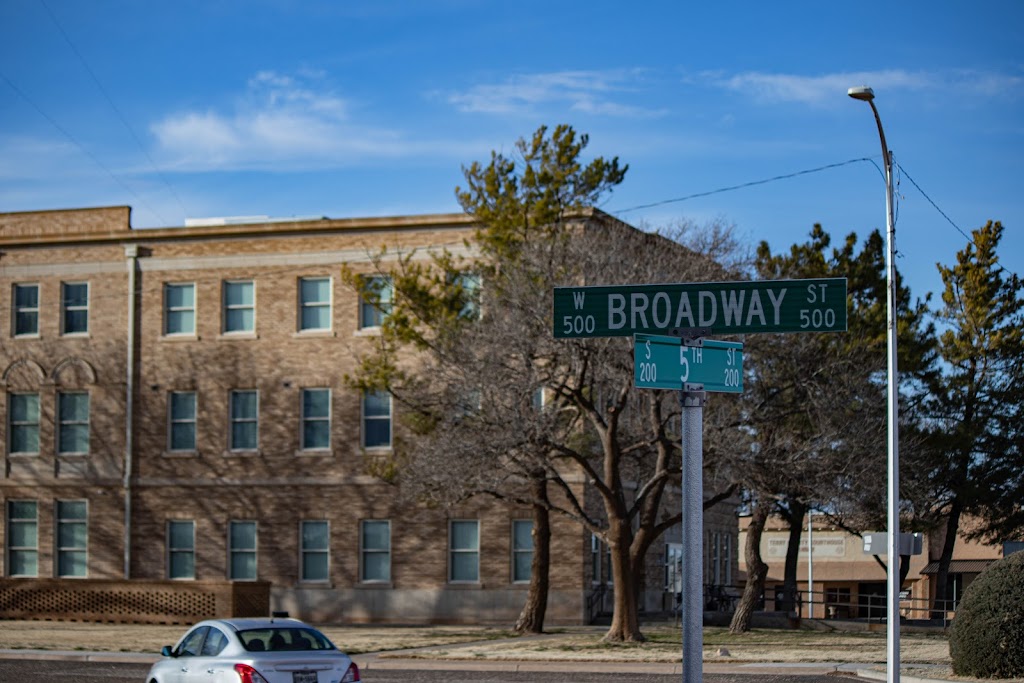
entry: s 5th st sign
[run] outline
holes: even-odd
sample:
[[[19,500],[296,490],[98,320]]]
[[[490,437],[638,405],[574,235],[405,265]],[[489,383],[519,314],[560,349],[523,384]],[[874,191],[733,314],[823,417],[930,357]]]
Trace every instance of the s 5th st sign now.
[[[560,338],[631,336],[638,333],[666,334],[679,329],[706,328],[710,334],[735,334],[789,332],[837,332],[847,330],[847,278],[794,280],[606,286],[562,287],[554,289],[554,337]]]

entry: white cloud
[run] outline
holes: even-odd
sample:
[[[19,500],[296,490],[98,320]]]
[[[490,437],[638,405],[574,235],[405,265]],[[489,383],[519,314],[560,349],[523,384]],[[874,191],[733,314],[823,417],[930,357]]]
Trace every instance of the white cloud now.
[[[323,74],[308,72],[297,77],[264,70],[248,80],[246,93],[235,102],[231,111],[183,111],[169,115],[150,126],[159,144],[161,166],[181,171],[259,169],[264,170],[305,170],[339,167],[372,157],[397,157],[432,153],[451,146],[417,144],[405,139],[401,132],[361,124],[352,118],[348,102],[329,90],[312,87],[322,83]]]
[[[649,118],[663,115],[665,110],[644,108],[615,101],[615,97],[631,91],[644,74],[638,69],[619,69],[604,71],[566,71],[536,74],[522,74],[510,76],[500,83],[476,85],[467,91],[447,94],[446,100],[463,112],[499,114],[517,114],[528,113],[539,105],[566,103],[570,109],[587,113],[618,117]]]
[[[1002,74],[969,70],[947,71],[910,71],[899,69],[843,72],[813,76],[780,73],[746,72],[728,76],[720,72],[703,72],[697,80],[725,89],[747,94],[759,102],[793,102],[812,105],[836,104],[838,94],[845,93],[850,86],[869,85],[876,91],[936,91],[954,88],[957,92],[989,96],[1019,91],[1024,82],[1021,77]]]

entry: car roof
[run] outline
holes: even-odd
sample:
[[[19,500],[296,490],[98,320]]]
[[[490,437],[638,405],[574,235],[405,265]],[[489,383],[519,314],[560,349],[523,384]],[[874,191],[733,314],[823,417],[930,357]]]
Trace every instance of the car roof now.
[[[300,620],[292,618],[235,618],[207,620],[199,623],[209,625],[222,625],[227,626],[234,630],[239,631],[255,629],[311,627]]]

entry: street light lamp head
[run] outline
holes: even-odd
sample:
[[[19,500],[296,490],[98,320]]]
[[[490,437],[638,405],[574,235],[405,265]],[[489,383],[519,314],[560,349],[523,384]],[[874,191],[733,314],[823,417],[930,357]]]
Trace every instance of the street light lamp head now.
[[[874,98],[874,94],[872,88],[865,86],[861,86],[857,87],[852,87],[848,89],[848,96],[854,99],[871,102]]]

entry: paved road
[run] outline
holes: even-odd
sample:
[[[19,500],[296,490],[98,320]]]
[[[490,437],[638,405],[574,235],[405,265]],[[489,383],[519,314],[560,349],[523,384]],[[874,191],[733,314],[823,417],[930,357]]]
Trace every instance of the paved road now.
[[[628,679],[631,683],[679,683],[682,676],[651,674],[612,674],[543,672],[429,671],[394,669],[365,670],[362,678],[365,683],[617,683]],[[0,660],[0,681],[22,683],[50,683],[63,680],[72,680],[78,683],[115,683],[122,680],[143,683],[149,665],[74,661]],[[759,672],[755,679],[749,674],[705,674],[704,679],[709,683],[815,683],[837,683],[836,675],[780,675]]]

